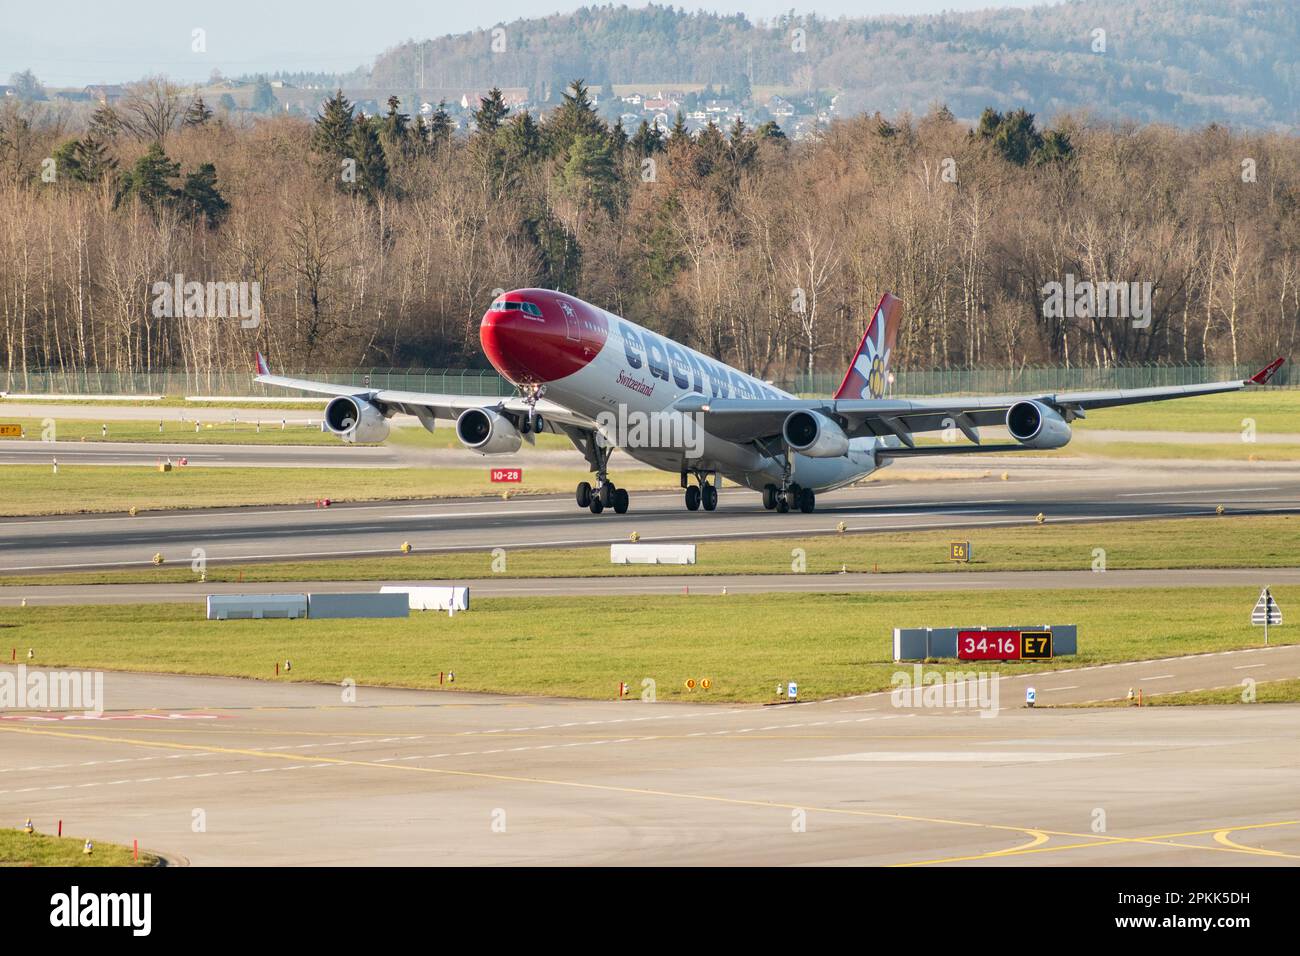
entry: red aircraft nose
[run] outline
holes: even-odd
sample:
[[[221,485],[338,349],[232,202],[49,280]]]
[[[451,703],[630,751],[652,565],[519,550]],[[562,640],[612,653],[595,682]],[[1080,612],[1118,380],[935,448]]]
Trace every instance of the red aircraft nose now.
[[[609,332],[603,313],[578,299],[546,290],[527,289],[508,293],[497,300],[483,317],[480,327],[480,340],[487,358],[500,373],[515,384],[541,384],[562,379],[584,368],[600,350]]]

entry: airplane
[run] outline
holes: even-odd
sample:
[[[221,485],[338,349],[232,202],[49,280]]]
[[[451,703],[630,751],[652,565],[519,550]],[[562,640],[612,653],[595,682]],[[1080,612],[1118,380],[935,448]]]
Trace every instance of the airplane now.
[[[255,382],[333,397],[324,408],[323,425],[345,442],[383,442],[394,414],[414,415],[429,432],[438,420],[451,421],[463,446],[486,456],[511,454],[543,432],[565,435],[585,458],[595,481],[576,485],[576,504],[592,513],[627,513],[630,495],[610,478],[609,461],[616,447],[649,466],[680,474],[686,509],[715,511],[722,477],[760,493],[767,511],[812,513],[818,495],[856,482],[900,457],[1056,449],[1070,442],[1072,422],[1094,409],[1233,391],[1268,382],[1285,360],[1280,357],[1247,380],[1091,392],[1046,392],[1007,396],[912,399],[885,397],[889,368],[903,312],[901,300],[885,292],[874,311],[834,398],[801,398],[576,297],[553,290],[525,288],[499,294],[481,319],[480,340],[488,361],[520,391],[513,397],[457,396],[334,384],[274,376],[259,351]],[[982,444],[979,428],[1004,424],[1012,443]],[[917,433],[944,432],[942,443],[917,444]]]

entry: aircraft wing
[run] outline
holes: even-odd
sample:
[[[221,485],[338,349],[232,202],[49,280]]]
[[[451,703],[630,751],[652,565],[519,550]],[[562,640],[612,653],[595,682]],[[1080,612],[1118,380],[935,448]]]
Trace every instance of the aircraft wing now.
[[[471,408],[490,408],[523,417],[528,416],[528,405],[520,396],[470,396],[370,388],[292,378],[270,374],[264,358],[259,354],[255,382],[277,387],[330,396],[345,395],[364,400],[386,412],[391,411],[415,416],[429,427],[438,419],[453,421],[464,411]],[[557,403],[543,398],[536,401],[535,414],[542,419],[543,430],[564,434],[555,426],[566,425],[593,431],[597,423]]]
[[[980,446],[978,427],[1004,424],[1008,410],[1019,401],[1034,401],[1055,409],[1067,422],[1085,415],[1087,410],[1234,391],[1254,385],[1265,385],[1284,361],[1280,358],[1248,379],[1188,385],[1104,391],[1045,393],[1002,396],[919,399],[715,399],[689,394],[676,404],[677,411],[702,414],[704,430],[717,437],[736,442],[780,443],[784,419],[795,410],[817,411],[840,422],[849,437],[892,437],[903,444],[897,455],[942,454],[977,450],[990,451],[1021,450],[1021,445]],[[955,427],[965,433],[974,446],[953,445],[913,447],[913,433],[937,431]]]

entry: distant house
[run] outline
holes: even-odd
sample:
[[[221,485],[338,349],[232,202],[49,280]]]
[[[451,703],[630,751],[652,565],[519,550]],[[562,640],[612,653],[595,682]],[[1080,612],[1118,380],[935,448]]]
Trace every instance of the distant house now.
[[[85,87],[83,91],[90,98],[106,105],[116,102],[126,95],[125,87],[121,85],[91,85]]]
[[[124,85],[114,84],[112,85],[101,85],[88,88],[84,91],[93,99],[103,103],[110,103],[119,101],[127,95],[127,90]]]
[[[790,117],[795,114],[795,110],[792,104],[783,98],[777,95],[773,95],[766,103],[767,110],[775,117]]]
[[[15,87],[8,85],[0,85],[0,95],[8,97],[15,97],[19,94]]]
[[[633,106],[641,106],[643,101],[642,96],[638,93],[635,93],[621,98],[623,103]]]
[[[644,99],[644,110],[652,112],[676,110],[679,106],[679,102],[669,97],[664,96],[661,91],[656,97]]]
[[[706,101],[705,106],[705,112],[711,114],[723,114],[728,113],[736,109],[736,105],[733,101],[725,99],[711,99]]]
[[[624,128],[628,129],[637,127],[641,120],[640,114],[628,112],[620,115],[620,120]]]

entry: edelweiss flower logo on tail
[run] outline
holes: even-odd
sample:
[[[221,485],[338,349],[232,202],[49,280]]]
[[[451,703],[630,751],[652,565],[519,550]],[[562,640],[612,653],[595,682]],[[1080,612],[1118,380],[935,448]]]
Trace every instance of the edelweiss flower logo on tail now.
[[[836,395],[835,399],[879,399],[884,394],[889,362],[902,314],[902,302],[890,293],[884,293],[864,334],[854,358]]]

